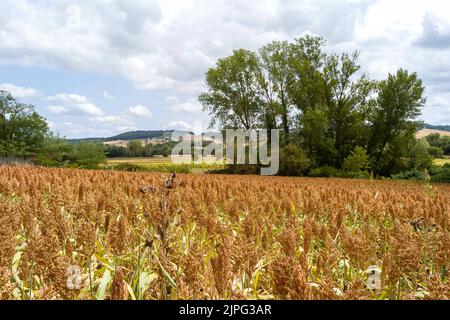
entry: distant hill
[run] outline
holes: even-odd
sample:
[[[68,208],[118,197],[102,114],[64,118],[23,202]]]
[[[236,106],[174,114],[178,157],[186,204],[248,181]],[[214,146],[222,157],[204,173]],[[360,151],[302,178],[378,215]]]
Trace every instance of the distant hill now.
[[[137,140],[148,140],[146,139],[164,140],[171,137],[170,136],[175,130],[140,130],[134,131],[127,132],[110,137],[104,138],[94,138],[72,139],[68,139],[69,142],[76,143],[84,141],[91,142],[100,142],[111,145],[118,145],[120,144],[127,145],[126,141]],[[434,133],[446,136],[450,136],[450,125],[436,125],[424,124],[423,129],[418,132],[417,135],[418,138],[422,138]],[[180,133],[185,134],[193,134],[192,132],[186,131],[179,131]]]
[[[431,129],[423,129],[419,131],[418,131],[416,135],[416,136],[418,139],[427,137],[428,136],[432,134],[438,134],[442,136],[450,136],[450,131],[441,130]]]
[[[174,130],[154,130],[148,131],[141,130],[137,131],[132,131],[113,136],[105,139],[105,141],[109,141],[124,140],[128,141],[132,140],[151,139],[156,139],[160,138],[162,139],[171,135],[173,131]]]
[[[69,142],[72,143],[89,142],[104,142],[105,140],[105,138],[82,138],[78,139],[65,139]]]
[[[433,130],[446,131],[450,132],[450,125],[435,125],[425,124],[424,127],[424,129],[429,129]]]
[[[442,136],[450,136],[450,125],[436,125],[424,124],[422,130],[418,131],[416,135],[417,138],[424,138],[432,134],[439,134]]]
[[[127,132],[110,137],[102,138],[92,138],[72,139],[68,139],[69,142],[75,143],[84,142],[82,141],[91,142],[103,142],[103,143],[119,141],[144,140],[151,139],[158,139],[163,140],[170,137],[174,130],[147,130],[149,131],[141,130],[133,131]],[[182,134],[193,134],[192,132],[184,131],[176,131]]]

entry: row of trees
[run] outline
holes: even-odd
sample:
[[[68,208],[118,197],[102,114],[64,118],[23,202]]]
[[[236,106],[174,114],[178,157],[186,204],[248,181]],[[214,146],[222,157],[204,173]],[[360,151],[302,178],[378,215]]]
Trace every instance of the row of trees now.
[[[10,93],[0,90],[0,158],[14,159],[14,161],[32,161],[41,165],[54,166],[66,166],[88,168],[95,168],[106,160],[102,144],[88,142],[84,142],[73,144],[52,134],[45,119],[37,113],[32,105],[24,104],[16,100]]]
[[[340,169],[347,167],[358,158],[367,160],[367,164],[357,164],[356,167],[373,170],[376,174],[388,176],[411,167],[419,168],[430,165],[426,144],[415,139],[415,134],[422,124],[417,120],[426,101],[424,97],[424,87],[417,74],[401,69],[381,81],[370,80],[361,70],[358,53],[327,54],[324,50],[325,41],[322,37],[305,36],[291,43],[275,41],[263,47],[257,52],[242,49],[234,51],[231,56],[219,60],[206,74],[206,90],[199,98],[204,110],[212,116],[211,127],[253,129],[261,128],[282,130],[285,154],[283,158],[292,158],[294,154],[306,156],[308,165],[312,168],[330,167]]]
[[[153,144],[144,144],[142,140],[131,140],[126,147],[122,146],[117,146],[113,145],[105,146],[105,151],[106,155],[110,158],[125,157],[147,157],[160,156],[169,157],[171,153],[173,147],[173,143],[169,142],[165,143]]]

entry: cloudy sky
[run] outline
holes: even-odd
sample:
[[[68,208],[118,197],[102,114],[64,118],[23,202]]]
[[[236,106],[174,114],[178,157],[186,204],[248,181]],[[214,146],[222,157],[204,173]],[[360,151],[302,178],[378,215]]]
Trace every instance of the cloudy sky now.
[[[417,71],[426,84],[428,101],[422,118],[426,121],[435,124],[450,124],[450,0],[265,0],[261,1],[221,0],[82,0],[78,1],[62,0],[0,0],[0,88],[11,92],[21,101],[34,104],[39,112],[47,118],[53,130],[69,138],[107,136],[133,129],[190,129],[195,120],[208,122],[208,115],[203,113],[196,99],[203,87],[204,72],[219,58],[227,56],[236,48],[256,49],[273,40],[290,40],[308,33],[321,35],[327,38],[329,51],[346,51],[361,50],[361,65],[372,78],[380,79],[402,67],[412,71]]]

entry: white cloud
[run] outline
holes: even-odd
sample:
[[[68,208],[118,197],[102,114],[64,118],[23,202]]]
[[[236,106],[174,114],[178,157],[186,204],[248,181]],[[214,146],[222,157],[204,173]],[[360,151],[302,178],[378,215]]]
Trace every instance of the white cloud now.
[[[48,111],[53,114],[60,115],[68,112],[68,109],[62,106],[58,105],[51,105],[47,107],[47,109]]]
[[[96,116],[98,117],[103,115],[102,109],[98,107],[93,103],[89,101],[87,97],[76,94],[59,93],[53,96],[50,96],[46,98],[47,101],[58,102],[62,104],[57,106],[50,106],[46,108],[50,111],[57,114],[68,113],[66,114],[81,115]]]
[[[84,103],[76,105],[76,109],[81,112],[85,114],[94,116],[103,114],[103,111],[93,103]]]
[[[189,131],[193,129],[193,126],[184,121],[180,120],[176,121],[172,121],[165,126],[164,129],[172,130],[176,130]]]
[[[153,115],[151,111],[148,107],[140,105],[136,105],[134,106],[130,106],[127,110],[126,114],[137,117],[142,117],[149,118],[153,117]]]
[[[52,131],[63,136],[67,135],[72,136],[97,137],[102,136],[109,136],[112,132],[111,130],[102,128],[94,128],[83,125],[69,121],[62,122],[52,122],[50,127]]]
[[[52,131],[59,134],[63,136],[69,135],[69,137],[109,137],[121,133],[134,130],[137,130],[137,127],[133,125],[120,125],[114,126],[94,127],[90,126],[69,121],[65,121],[63,122],[50,122],[49,125]]]
[[[423,19],[422,25],[423,29],[422,35],[419,37],[415,43],[417,45],[430,48],[435,48],[442,49],[450,47],[450,25],[442,21],[438,21],[441,20],[432,14],[427,14]]]
[[[123,118],[122,118],[118,116],[108,115],[109,116],[105,116],[99,117],[91,118],[91,121],[96,122],[108,124],[114,124],[123,123]]]
[[[449,103],[450,99],[450,92],[439,95],[434,95],[429,100],[425,109],[424,118],[425,122],[438,125],[448,125],[450,122],[450,107]]]
[[[175,112],[190,113],[194,113],[199,112],[203,109],[201,105],[196,98],[192,98],[187,100],[183,102],[181,101],[176,97],[169,97],[165,100],[169,103],[169,109]]]
[[[166,89],[195,94],[202,88],[204,72],[219,58],[228,55],[233,49],[242,47],[255,49],[274,39],[292,39],[307,31],[324,34],[334,41],[348,40],[353,36],[355,22],[362,19],[371,1],[351,1],[345,2],[334,0],[323,1],[317,5],[317,0],[263,0],[257,3],[234,0],[200,1],[186,0],[143,0],[128,2],[117,0],[104,0],[82,1],[74,5],[68,0],[53,2],[31,2],[24,0],[3,0],[0,7],[2,13],[0,49],[0,61],[34,65],[48,65],[80,70],[107,72],[120,75],[133,81],[138,88],[149,89]]]
[[[20,99],[34,97],[40,95],[41,93],[37,90],[33,88],[17,86],[12,84],[7,83],[3,83],[1,84],[0,85],[0,90],[3,90],[8,92],[12,94],[11,95],[17,99]]]
[[[117,98],[109,94],[108,91],[104,90],[103,93],[103,97],[108,100],[116,100]]]
[[[328,50],[350,51],[361,50],[361,64],[371,77],[379,79],[401,67],[418,72],[429,89],[428,94],[444,97],[449,90],[450,72],[450,48],[448,44],[450,25],[450,2],[446,0],[278,0],[247,1],[235,0],[196,1],[192,0],[137,0],[133,1],[107,0],[78,1],[75,5],[71,0],[49,1],[1,0],[0,5],[0,64],[54,67],[81,72],[85,71],[110,74],[130,80],[136,88],[150,90],[167,90],[163,93],[176,99],[168,103],[170,111],[190,113],[200,110],[195,98],[204,88],[204,73],[220,58],[228,55],[236,48],[256,49],[273,40],[291,40],[306,33],[322,35],[329,40]],[[91,102],[72,101],[60,104],[71,112],[88,113],[103,117],[103,112]],[[69,103],[85,106],[79,108],[70,107]],[[103,98],[113,97],[105,91]],[[446,100],[445,105],[450,110],[450,101]],[[426,112],[437,109],[430,106]]]
[[[89,101],[87,97],[76,94],[72,94],[60,93],[55,95],[47,97],[46,99],[50,101],[58,101],[68,103],[77,104],[88,103],[88,101]]]
[[[82,122],[72,120],[63,122],[62,124],[53,123],[52,129],[58,132],[61,130],[71,135],[80,136],[108,136],[126,131],[134,130],[138,129],[132,117],[148,118],[153,116],[149,108],[141,105],[131,106],[126,111],[119,114],[106,114],[85,96],[77,94],[60,93],[45,98],[46,101],[57,102],[60,104],[50,105],[46,108],[48,112],[55,115],[76,116],[81,116]]]
[[[57,125],[56,123],[52,121],[48,121],[47,124],[48,122],[48,126],[50,130],[55,131],[57,129]]]
[[[90,118],[91,121],[94,122],[110,125],[119,125],[124,126],[131,125],[134,123],[127,118],[122,116],[112,115],[107,115],[105,116]]]

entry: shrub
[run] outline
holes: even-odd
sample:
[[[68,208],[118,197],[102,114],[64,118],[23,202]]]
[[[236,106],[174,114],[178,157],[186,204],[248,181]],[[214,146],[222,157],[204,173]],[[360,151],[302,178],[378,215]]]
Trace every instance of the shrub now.
[[[54,166],[61,167],[65,166],[70,163],[70,158],[73,158],[73,146],[71,145],[65,140],[57,136],[49,135],[45,140],[41,148],[36,156],[35,163],[39,165],[46,166]]]
[[[311,170],[310,172],[310,176],[313,177],[334,177],[339,175],[339,170],[336,169],[336,168],[329,166],[325,166],[323,167],[319,167]]]
[[[347,172],[349,171],[339,172],[339,170],[336,176],[338,177],[356,179],[370,179],[370,173],[366,171],[361,171]]]
[[[78,167],[90,169],[94,169],[99,167],[99,165],[106,162],[106,158],[103,145],[98,143],[82,142],[76,144],[73,149],[72,162],[78,166]]]
[[[414,170],[399,172],[401,173],[392,176],[393,179],[396,180],[408,180],[421,181],[425,181],[427,177],[427,173],[426,175],[425,172],[420,171],[416,169],[412,169]]]
[[[444,152],[441,148],[435,147],[429,147],[428,150],[429,155],[430,155],[435,158],[442,158],[444,154]]]
[[[409,148],[408,157],[407,167],[416,169],[421,170],[430,169],[433,163],[433,159],[430,155],[428,149],[429,151],[430,146],[424,138],[419,140],[415,140],[414,144],[407,147]]]
[[[210,171],[211,173],[218,174],[229,174],[248,175],[256,175],[260,173],[260,166],[258,165],[251,165],[247,164],[243,165],[234,164],[232,165],[227,165],[223,168],[214,169]]]
[[[366,171],[369,167],[369,158],[367,154],[366,149],[361,147],[356,147],[346,159],[345,157],[343,164],[342,169],[347,172],[362,172]]]
[[[279,175],[288,176],[301,176],[305,175],[308,171],[310,166],[310,161],[307,156],[304,150],[299,147],[291,144],[281,149],[280,156],[280,164]]]
[[[431,180],[432,182],[445,183],[450,183],[450,164],[447,164],[442,167],[434,166],[430,171],[431,176]]]
[[[450,170],[445,170],[447,171],[442,171],[442,172],[436,175],[431,177],[431,181],[433,182],[444,183],[450,183]]]

